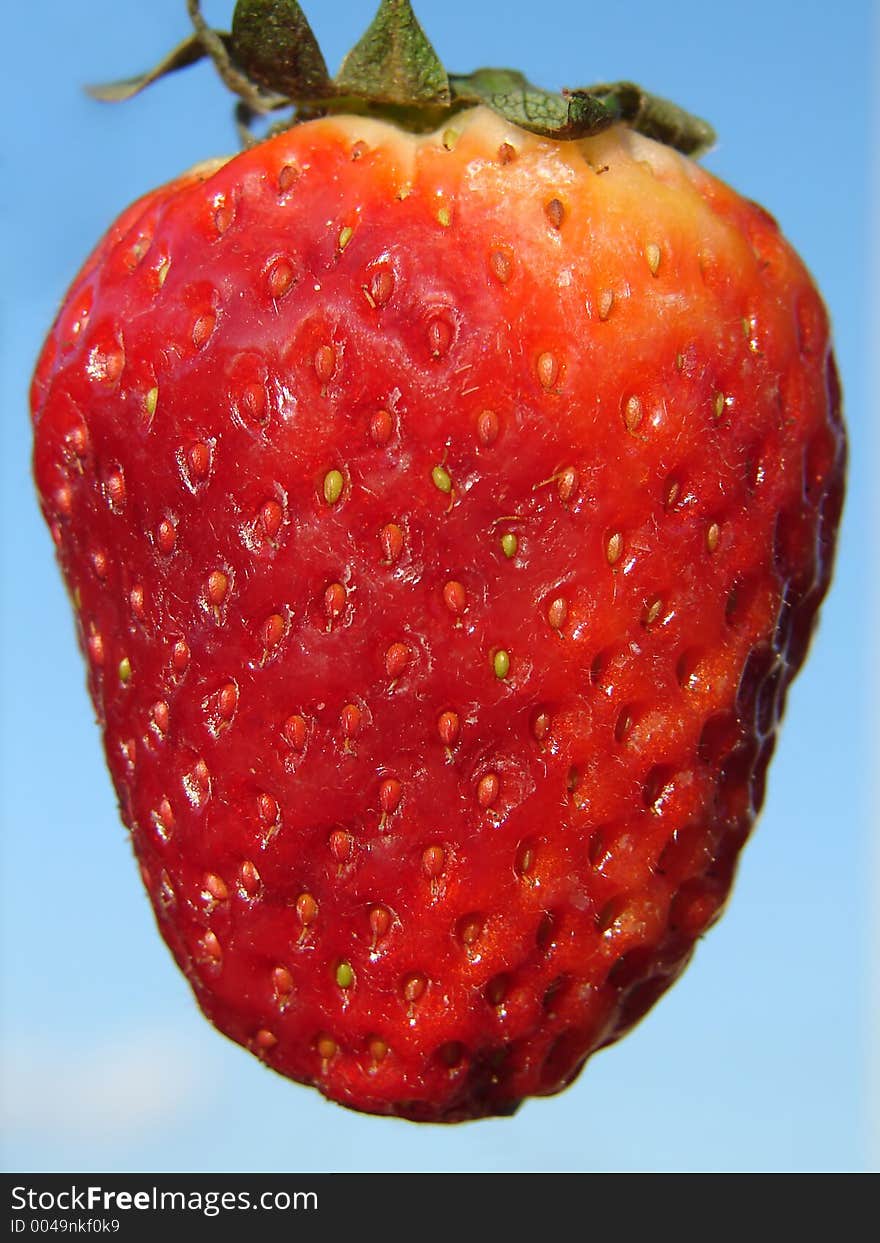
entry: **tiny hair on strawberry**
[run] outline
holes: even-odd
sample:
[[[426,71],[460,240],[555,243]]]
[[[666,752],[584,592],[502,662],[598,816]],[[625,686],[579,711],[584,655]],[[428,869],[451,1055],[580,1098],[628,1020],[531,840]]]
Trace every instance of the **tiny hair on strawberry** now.
[[[75,277],[39,356],[31,386],[34,479],[70,599],[111,778],[158,928],[209,1021],[273,1070],[355,1110],[441,1124],[514,1113],[523,1100],[565,1089],[594,1052],[624,1036],[676,979],[723,908],[759,809],[789,685],[803,663],[830,580],[844,489],[846,442],[828,316],[811,276],[770,215],[696,162],[715,140],[709,124],[629,81],[548,92],[510,69],[446,70],[406,0],[386,0],[333,77],[297,0],[237,0],[229,31],[214,29],[190,0],[191,33],[150,72],[89,90],[100,101],[124,101],[166,75],[208,58],[234,95],[240,153],[204,162],[138,199],[113,223]]]

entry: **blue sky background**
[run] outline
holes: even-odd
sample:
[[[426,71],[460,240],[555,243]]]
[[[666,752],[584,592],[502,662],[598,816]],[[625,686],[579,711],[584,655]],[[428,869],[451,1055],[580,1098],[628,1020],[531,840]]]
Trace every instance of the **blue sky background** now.
[[[408,1171],[861,1170],[880,1167],[878,935],[876,801],[878,664],[870,658],[878,610],[877,403],[880,314],[868,297],[880,287],[880,252],[874,244],[880,195],[870,155],[880,144],[877,100],[871,98],[880,21],[868,0],[828,6],[808,0],[746,0],[712,7],[699,0],[593,5],[564,0],[537,9],[523,0],[417,0],[416,10],[444,61],[459,72],[488,63],[516,65],[548,87],[629,77],[713,120],[721,139],[705,165],[772,211],[813,272],[832,312],[852,443],[850,490],[836,578],[807,667],[792,689],[762,818],[745,852],[729,911],[701,945],[686,975],[632,1035],[593,1059],[574,1087],[558,1097],[527,1103],[515,1117],[441,1129],[354,1115],[271,1073],[207,1026],[155,929],[106,775],[69,611],[30,482],[27,386],[39,346],[69,281],[100,234],[130,200],[203,158],[235,148],[229,108],[207,65],[192,68],[117,109],[92,103],[79,87],[147,68],[188,31],[184,0],[44,0],[6,13],[5,127],[0,184],[2,223],[2,640],[0,644],[2,862],[0,916],[0,1092],[3,1168],[12,1171]],[[372,17],[373,0],[305,1],[332,71]],[[215,25],[229,25],[233,0],[208,1],[204,10]]]

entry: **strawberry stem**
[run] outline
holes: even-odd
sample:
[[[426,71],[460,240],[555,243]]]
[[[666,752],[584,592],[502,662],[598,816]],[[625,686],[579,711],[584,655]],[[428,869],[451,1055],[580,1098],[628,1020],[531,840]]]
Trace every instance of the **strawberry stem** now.
[[[230,33],[209,28],[201,12],[200,0],[186,0],[194,31],[155,67],[138,76],[87,89],[94,98],[111,103],[129,99],[160,78],[209,56],[224,82],[238,98],[236,113],[244,142],[256,141],[251,125],[257,117],[288,108],[293,112],[273,128],[280,129],[319,116],[346,111],[384,117],[416,132],[437,128],[457,112],[476,105],[486,105],[511,123],[530,132],[559,140],[588,138],[618,121],[689,156],[701,153],[715,142],[712,127],[678,106],[626,81],[552,93],[535,86],[516,70],[483,68],[468,75],[448,74],[414,14],[409,0],[382,0],[369,28],[345,58],[336,77],[331,78],[314,34],[297,0],[237,0]]]

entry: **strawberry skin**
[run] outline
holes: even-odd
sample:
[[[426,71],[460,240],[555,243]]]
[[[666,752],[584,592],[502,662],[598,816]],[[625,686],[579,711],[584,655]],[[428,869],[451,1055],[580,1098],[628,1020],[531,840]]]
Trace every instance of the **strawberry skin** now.
[[[829,578],[842,495],[845,445],[826,313],[808,275],[770,217],[684,157],[621,126],[577,143],[535,138],[479,107],[454,118],[454,129],[416,137],[364,117],[315,120],[149,194],[122,214],[74,282],[37,367],[32,390],[36,484],[71,596],[111,775],[160,929],[208,1018],[276,1070],[356,1109],[440,1122],[511,1112],[525,1096],[555,1093],[574,1078],[591,1052],[623,1035],[675,978],[726,900],[738,855],[758,810],[786,690],[802,661]]]

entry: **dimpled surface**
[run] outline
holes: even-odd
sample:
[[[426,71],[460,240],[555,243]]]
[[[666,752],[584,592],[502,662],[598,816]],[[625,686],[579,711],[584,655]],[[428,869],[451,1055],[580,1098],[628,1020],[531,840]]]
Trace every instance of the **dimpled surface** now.
[[[842,486],[844,444],[825,311],[803,267],[768,216],[687,160],[620,127],[588,141],[554,145],[475,109],[445,131],[416,138],[364,119],[317,120],[148,195],[120,217],[73,285],[37,368],[33,386],[36,482],[72,597],[112,777],[161,931],[211,1021],[274,1068],[354,1108],[440,1122],[511,1111],[524,1096],[559,1091],[595,1049],[620,1037],[672,981],[721,907],[758,805],[787,685],[802,660],[828,579]]]

